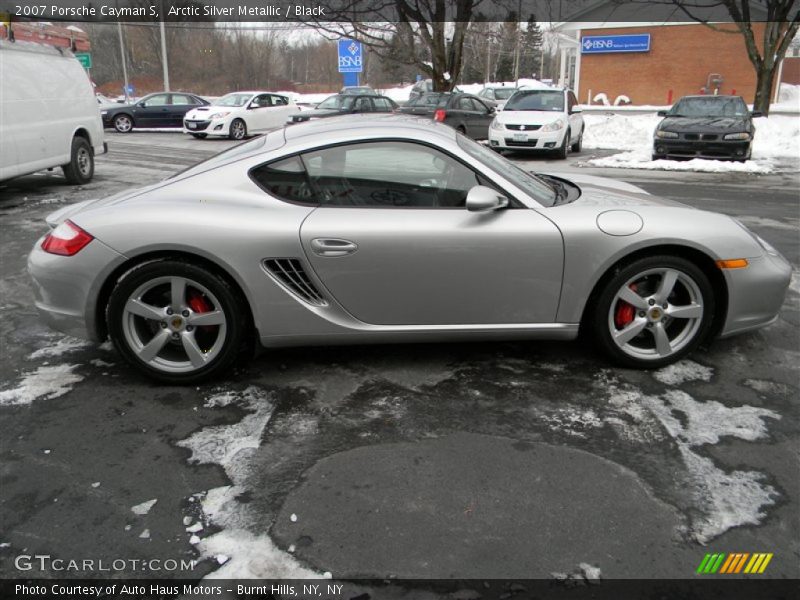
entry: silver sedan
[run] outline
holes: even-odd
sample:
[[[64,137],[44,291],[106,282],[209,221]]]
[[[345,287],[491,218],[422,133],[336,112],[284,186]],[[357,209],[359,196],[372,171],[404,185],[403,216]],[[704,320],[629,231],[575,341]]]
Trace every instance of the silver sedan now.
[[[769,325],[777,318],[790,278],[790,265],[773,247],[732,218],[657,198],[632,185],[589,176],[533,175],[448,127],[411,117],[363,115],[328,119],[274,131],[235,147],[155,185],[67,207],[46,218],[52,230],[35,244],[28,263],[39,311],[55,329],[101,342],[109,336],[120,353],[143,372],[162,381],[188,383],[220,374],[254,347],[489,339],[572,339],[585,329],[609,357],[623,366],[654,369],[682,358],[708,337],[730,335]]]

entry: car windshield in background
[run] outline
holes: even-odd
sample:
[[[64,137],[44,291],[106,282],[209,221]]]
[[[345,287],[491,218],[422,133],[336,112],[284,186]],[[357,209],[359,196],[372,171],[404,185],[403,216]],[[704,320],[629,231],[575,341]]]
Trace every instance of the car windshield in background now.
[[[457,135],[457,143],[470,155],[490,170],[497,172],[517,187],[523,190],[535,200],[545,207],[553,207],[559,197],[552,187],[534,175],[521,169],[507,159],[464,135]]]
[[[336,95],[328,98],[315,107],[321,109],[344,110],[348,109],[352,106],[355,99],[354,95],[348,96],[340,95]]]
[[[436,106],[443,99],[447,96],[443,93],[433,93],[431,94],[425,94],[409,101],[405,106]]]
[[[562,91],[546,90],[531,90],[529,91],[517,91],[506,104],[504,110],[509,111],[558,111],[560,112],[564,110],[564,95]]]
[[[718,97],[710,96],[708,97],[698,97],[684,98],[678,101],[669,112],[669,116],[698,117],[743,117],[748,115],[748,108],[742,99],[738,97]]]
[[[510,98],[517,90],[513,88],[494,88],[494,95],[496,99],[501,100],[506,100]]]
[[[252,95],[253,94],[247,94],[231,93],[233,94],[228,94],[220,98],[212,103],[216,106],[240,107],[245,105]]]

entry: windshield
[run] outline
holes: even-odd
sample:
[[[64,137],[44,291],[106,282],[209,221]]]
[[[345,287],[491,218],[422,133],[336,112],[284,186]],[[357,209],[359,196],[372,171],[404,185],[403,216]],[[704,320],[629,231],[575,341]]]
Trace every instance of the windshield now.
[[[509,111],[553,111],[564,112],[564,92],[556,90],[526,90],[524,91],[517,91],[508,101],[505,106],[504,110]]]
[[[220,98],[213,102],[213,105],[217,106],[238,107],[244,106],[252,96],[252,94],[230,93]]]
[[[484,166],[499,174],[517,187],[524,191],[543,206],[550,207],[556,203],[557,195],[552,187],[534,175],[519,168],[513,163],[484,146],[463,135],[456,135],[459,146]]]
[[[408,101],[406,106],[435,106],[445,97],[445,93],[434,93],[430,94],[425,94],[423,95]]]
[[[347,110],[352,106],[355,99],[353,96],[335,95],[328,98],[319,104],[315,108],[320,109]]]
[[[680,99],[668,113],[671,116],[698,117],[745,117],[748,113],[748,109],[743,100],[739,97],[718,97],[711,96],[707,97],[689,97]]]
[[[496,99],[501,100],[506,100],[510,98],[517,90],[513,88],[494,88],[493,92]]]

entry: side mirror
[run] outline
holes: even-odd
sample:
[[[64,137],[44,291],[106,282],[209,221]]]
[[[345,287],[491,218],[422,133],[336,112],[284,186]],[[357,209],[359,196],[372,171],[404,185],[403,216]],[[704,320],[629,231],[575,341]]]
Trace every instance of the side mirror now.
[[[136,104],[136,106],[141,107],[143,107],[142,108],[147,106],[145,101],[140,101],[140,102]]]
[[[577,114],[582,112],[582,109],[576,106],[571,109],[570,114]]]
[[[660,110],[657,112],[657,116],[662,117],[666,117],[667,115],[667,111],[665,110]]]
[[[753,111],[751,114],[751,118],[757,118],[762,117],[764,116],[763,112],[759,111]]]
[[[497,111],[497,110],[496,106],[490,106],[489,108],[488,106],[487,114],[492,115],[496,113]]]
[[[479,185],[471,188],[467,194],[466,201],[466,207],[468,211],[477,212],[483,212],[492,211],[504,208],[508,206],[508,199],[489,187]]]

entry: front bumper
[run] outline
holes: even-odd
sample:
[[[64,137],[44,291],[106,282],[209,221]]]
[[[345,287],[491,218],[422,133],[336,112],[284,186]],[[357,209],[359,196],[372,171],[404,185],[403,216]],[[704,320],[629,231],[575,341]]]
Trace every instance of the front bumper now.
[[[72,336],[99,341],[96,313],[96,302],[101,284],[113,269],[126,258],[95,238],[76,255],[69,257],[47,253],[41,249],[42,237],[36,243],[28,258],[28,272],[32,280],[35,305],[42,320],[51,327]]]
[[[658,157],[689,158],[698,158],[724,160],[744,160],[750,158],[752,140],[731,140],[727,141],[720,139],[711,140],[707,139],[685,139],[686,134],[682,134],[680,139],[667,139],[655,138],[653,146],[653,155]]]
[[[204,120],[192,119],[184,119],[183,124],[183,133],[200,133],[208,135],[218,135],[227,136],[229,133],[229,125],[227,117],[219,119]]]
[[[545,132],[540,129],[534,130],[511,130],[504,127],[502,130],[496,130],[489,127],[489,146],[496,149],[552,151],[557,150],[561,145],[566,132],[563,128],[557,131]]]
[[[719,337],[725,337],[767,326],[775,321],[783,304],[792,274],[792,266],[781,256],[766,254],[760,258],[748,259],[750,266],[740,269],[728,269],[724,271],[728,286],[729,294],[727,318]]]

